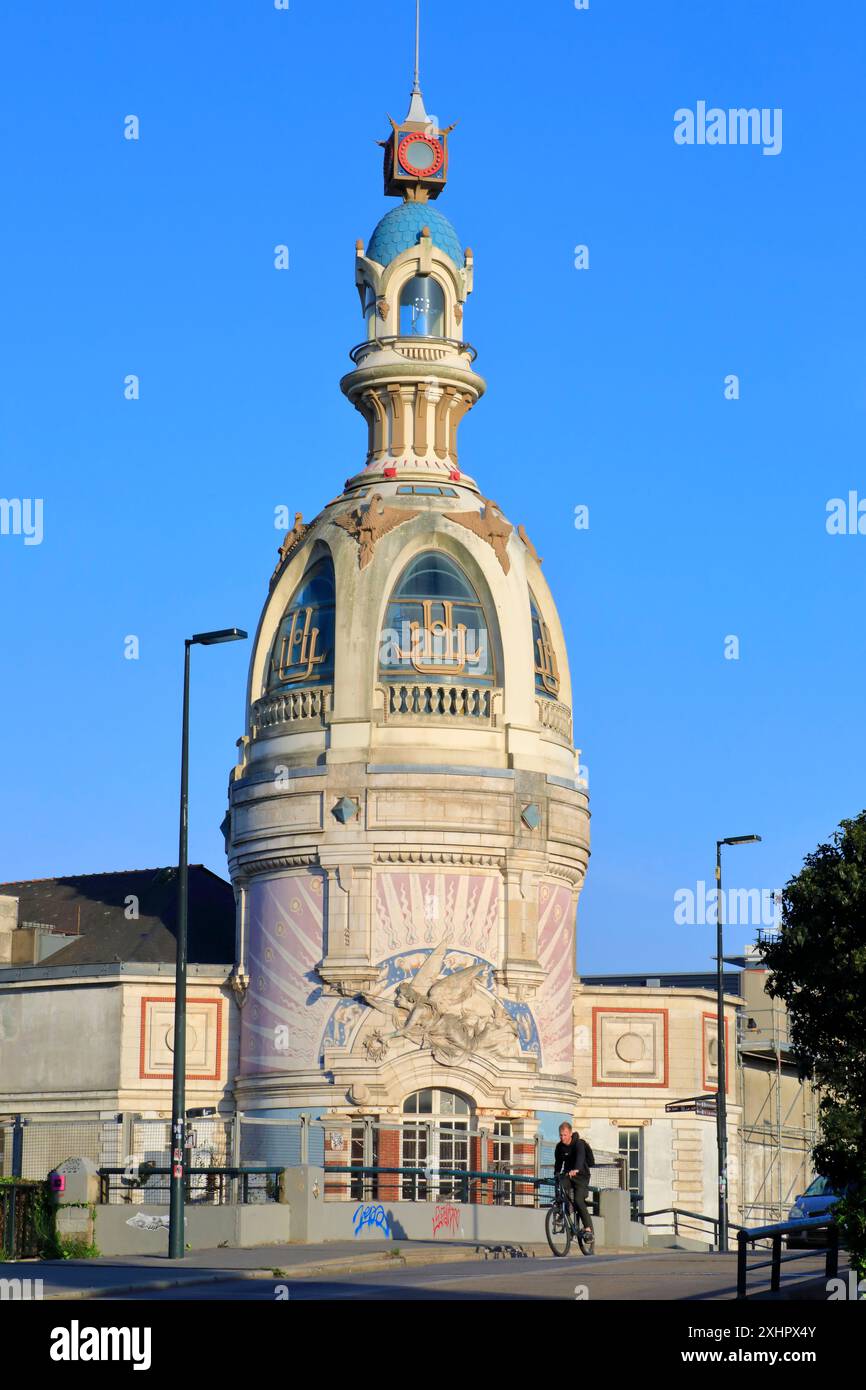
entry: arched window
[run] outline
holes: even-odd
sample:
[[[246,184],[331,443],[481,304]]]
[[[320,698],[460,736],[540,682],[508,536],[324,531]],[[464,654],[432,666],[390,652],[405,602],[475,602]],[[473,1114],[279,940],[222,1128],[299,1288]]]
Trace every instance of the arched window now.
[[[400,298],[400,336],[445,337],[445,296],[441,285],[431,275],[417,275],[410,279],[404,287]]]
[[[334,673],[335,617],[335,581],[332,561],[327,557],[315,564],[305,575],[294,595],[279,626],[272,650],[267,673],[268,693],[289,687],[296,688],[315,686],[331,681]]]
[[[403,1199],[428,1200],[432,1198],[460,1199],[462,1185],[459,1178],[437,1176],[437,1169],[469,1171],[469,1140],[473,1107],[465,1096],[449,1090],[424,1089],[409,1096],[403,1104],[402,1167],[428,1169],[429,1176],[414,1178],[407,1175],[403,1180]]]
[[[387,680],[403,680],[414,675],[433,677],[439,682],[458,681],[462,684],[492,685],[496,676],[492,635],[482,603],[462,569],[444,553],[436,551],[421,553],[407,566],[396,585],[387,608],[380,642],[379,675]]]
[[[551,699],[558,699],[560,687],[560,679],[557,660],[549,629],[541,614],[535,599],[530,592],[535,683],[536,694]]]

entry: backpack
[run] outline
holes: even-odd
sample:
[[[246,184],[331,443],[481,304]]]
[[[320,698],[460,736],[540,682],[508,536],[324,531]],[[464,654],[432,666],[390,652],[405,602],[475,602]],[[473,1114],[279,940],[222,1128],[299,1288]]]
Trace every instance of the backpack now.
[[[588,1141],[584,1140],[585,1155],[587,1170],[595,1166],[596,1163],[593,1151]]]

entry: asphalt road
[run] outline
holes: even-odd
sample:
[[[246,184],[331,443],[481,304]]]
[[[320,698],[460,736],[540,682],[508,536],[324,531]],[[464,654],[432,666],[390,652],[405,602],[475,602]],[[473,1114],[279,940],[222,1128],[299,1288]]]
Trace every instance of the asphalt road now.
[[[285,1301],[348,1300],[532,1300],[732,1300],[736,1293],[735,1257],[661,1252],[652,1254],[583,1257],[482,1260],[432,1266],[292,1280],[289,1272],[284,1279],[262,1278],[119,1296],[111,1301],[276,1301],[280,1293]],[[819,1253],[798,1263],[796,1282],[822,1275],[825,1258]],[[755,1274],[754,1288],[766,1287]]]

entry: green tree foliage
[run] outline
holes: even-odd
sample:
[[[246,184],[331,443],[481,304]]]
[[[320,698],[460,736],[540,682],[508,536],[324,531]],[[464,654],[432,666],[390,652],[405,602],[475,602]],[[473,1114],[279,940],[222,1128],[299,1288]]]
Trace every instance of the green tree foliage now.
[[[791,1039],[802,1077],[811,1078],[818,1094],[821,1137],[813,1155],[817,1171],[831,1180],[836,1190],[848,1194],[837,1210],[844,1237],[859,1275],[866,1275],[866,810],[855,819],[842,821],[831,840],[806,857],[802,870],[788,882],[782,897],[779,939],[764,944],[763,959],[770,971],[768,993],[785,1001],[790,1017]]]

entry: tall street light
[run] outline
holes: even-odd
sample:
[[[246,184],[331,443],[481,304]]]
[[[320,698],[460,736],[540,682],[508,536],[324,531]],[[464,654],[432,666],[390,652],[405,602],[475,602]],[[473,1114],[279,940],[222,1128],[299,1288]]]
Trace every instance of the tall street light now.
[[[186,1049],[186,986],[188,943],[188,771],[190,650],[193,645],[213,645],[247,639],[247,632],[236,628],[198,634],[185,641],[182,740],[176,960],[172,1095],[170,1207],[168,1259],[181,1259],[184,1253],[185,1083]]]
[[[719,1225],[718,1246],[720,1254],[728,1251],[728,1183],[727,1160],[727,1063],[725,1033],[724,1000],[723,917],[722,881],[721,874],[721,846],[739,845],[760,842],[761,837],[756,835],[721,838],[716,843],[717,934],[717,1139],[718,1165],[718,1221]]]

